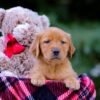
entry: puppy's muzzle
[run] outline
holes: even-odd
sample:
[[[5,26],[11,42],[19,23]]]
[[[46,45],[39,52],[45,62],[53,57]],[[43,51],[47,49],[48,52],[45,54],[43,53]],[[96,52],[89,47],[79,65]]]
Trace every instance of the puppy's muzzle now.
[[[54,48],[52,49],[53,57],[58,57],[60,52],[59,48]]]

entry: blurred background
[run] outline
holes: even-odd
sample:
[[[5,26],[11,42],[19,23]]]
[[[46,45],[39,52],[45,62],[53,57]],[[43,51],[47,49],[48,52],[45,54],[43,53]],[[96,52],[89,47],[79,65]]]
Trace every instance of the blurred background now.
[[[94,81],[97,93],[97,97],[96,100],[100,100],[100,0],[0,0],[0,8],[3,8],[7,9],[16,6],[22,6],[33,10],[34,11],[38,12],[40,14],[45,14],[49,17],[51,24],[51,26],[56,26],[61,28],[68,32],[72,35],[73,42],[76,48],[76,51],[71,61],[72,61],[73,66],[76,71],[79,74],[83,73],[87,73],[92,79]]]

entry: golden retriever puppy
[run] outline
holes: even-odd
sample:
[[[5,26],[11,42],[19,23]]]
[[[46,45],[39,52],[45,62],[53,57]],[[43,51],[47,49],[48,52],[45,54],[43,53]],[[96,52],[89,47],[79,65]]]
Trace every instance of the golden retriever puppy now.
[[[29,51],[36,59],[33,69],[30,72],[30,76],[32,84],[39,86],[44,85],[46,79],[49,80],[54,80],[63,81],[65,83],[66,87],[72,88],[76,90],[78,90],[80,88],[80,84],[78,80],[77,79],[77,75],[72,68],[71,64],[69,60],[70,56],[71,58],[73,54],[75,50],[75,49],[72,43],[70,34],[69,34],[58,28],[54,27],[51,27],[38,34],[33,41],[29,50]]]

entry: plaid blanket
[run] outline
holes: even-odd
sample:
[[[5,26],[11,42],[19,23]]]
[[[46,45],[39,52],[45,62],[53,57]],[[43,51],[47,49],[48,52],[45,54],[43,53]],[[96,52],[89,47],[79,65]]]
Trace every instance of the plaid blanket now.
[[[75,90],[75,91],[71,89],[66,88],[64,84],[60,82],[56,82],[52,81],[47,82],[44,86],[40,87],[33,86],[30,81],[30,79],[21,78],[9,77],[0,77],[0,100],[94,100],[96,96],[96,92],[95,89],[94,84],[90,78],[85,74],[81,74],[78,78],[80,82],[81,86],[80,90]]]

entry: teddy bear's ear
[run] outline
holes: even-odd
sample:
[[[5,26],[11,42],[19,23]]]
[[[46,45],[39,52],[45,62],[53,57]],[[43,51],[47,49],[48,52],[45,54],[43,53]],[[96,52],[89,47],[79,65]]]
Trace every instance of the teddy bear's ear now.
[[[39,16],[42,23],[44,29],[50,26],[50,22],[47,16],[43,15],[41,16]]]
[[[4,9],[0,8],[0,27],[1,29],[2,22],[6,12]]]

